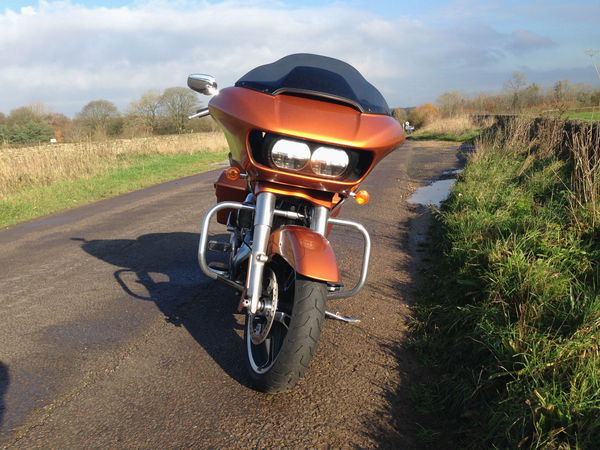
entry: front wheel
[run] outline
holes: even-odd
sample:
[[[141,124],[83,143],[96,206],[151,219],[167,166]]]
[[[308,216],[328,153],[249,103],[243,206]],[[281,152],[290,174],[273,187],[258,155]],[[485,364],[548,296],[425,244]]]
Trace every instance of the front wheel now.
[[[327,292],[326,284],[302,276],[281,260],[276,260],[265,266],[262,301],[269,311],[254,315],[247,313],[245,331],[246,362],[254,388],[262,392],[277,393],[289,390],[297,383],[307,369],[316,349],[325,315],[325,303]]]

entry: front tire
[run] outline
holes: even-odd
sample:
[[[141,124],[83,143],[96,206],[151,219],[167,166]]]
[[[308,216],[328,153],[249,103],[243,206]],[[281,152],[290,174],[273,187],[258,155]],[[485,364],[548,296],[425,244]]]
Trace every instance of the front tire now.
[[[327,290],[325,283],[304,277],[297,273],[281,260],[276,260],[265,267],[265,279],[274,278],[276,282],[266,280],[263,296],[274,296],[269,290],[276,286],[276,315],[265,339],[259,344],[254,343],[252,337],[257,335],[256,330],[260,330],[262,317],[247,314],[245,330],[246,364],[254,388],[262,392],[271,393],[285,392],[295,386],[306,370],[316,350],[325,314],[325,305]]]

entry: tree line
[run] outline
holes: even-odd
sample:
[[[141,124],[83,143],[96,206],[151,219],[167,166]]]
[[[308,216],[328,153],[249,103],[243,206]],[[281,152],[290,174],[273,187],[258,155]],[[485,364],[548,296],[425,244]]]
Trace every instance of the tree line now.
[[[14,109],[7,115],[0,112],[0,144],[26,144],[49,142],[51,138],[59,142],[64,141],[99,140],[111,137],[135,137],[203,131],[212,131],[217,129],[215,122],[208,118],[201,120],[190,121],[186,118],[200,107],[199,97],[191,90],[181,87],[170,87],[161,92],[152,89],[130,103],[124,112],[120,112],[113,102],[106,100],[94,100],[85,105],[73,119],[52,111],[40,102]],[[408,121],[417,128],[438,117],[448,117],[464,114],[515,114],[530,112],[542,114],[547,112],[561,114],[569,110],[587,107],[600,107],[600,89],[586,84],[573,84],[568,80],[561,80],[548,87],[543,87],[535,83],[528,83],[525,74],[515,71],[511,78],[505,82],[502,90],[495,93],[481,93],[469,95],[461,91],[448,91],[437,97],[436,104],[426,103],[415,108],[395,108],[392,113],[401,122]]]
[[[161,91],[151,90],[129,104],[122,113],[112,101],[102,99],[90,101],[71,119],[63,114],[54,112],[42,103],[35,103],[12,110],[8,115],[0,112],[0,144],[8,145],[30,144],[53,141],[60,142],[65,141],[100,140],[112,137],[121,137],[125,138],[215,130],[217,125],[210,119],[190,121],[186,118],[195,112],[201,105],[197,94],[187,88],[179,87],[172,87]]]
[[[536,83],[528,83],[526,75],[521,72],[514,72],[511,78],[504,82],[502,90],[494,93],[481,93],[469,95],[461,91],[446,91],[436,99],[436,104],[426,103],[415,108],[394,108],[394,117],[403,122],[407,120],[416,127],[420,127],[427,121],[437,117],[450,117],[465,114],[520,114],[525,113],[561,115],[568,111],[583,108],[600,108],[600,89],[584,83],[573,84],[568,80],[560,80],[548,87],[543,87]]]

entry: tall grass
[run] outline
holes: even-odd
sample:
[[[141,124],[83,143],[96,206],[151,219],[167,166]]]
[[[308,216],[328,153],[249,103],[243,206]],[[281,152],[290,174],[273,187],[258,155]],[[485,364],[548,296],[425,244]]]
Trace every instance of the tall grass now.
[[[472,117],[468,115],[457,115],[457,116],[438,118],[438,119],[427,124],[420,130],[424,131],[428,131],[436,133],[451,134],[460,134],[480,128],[474,121]]]
[[[449,117],[439,117],[426,123],[426,125],[419,129],[409,137],[415,140],[433,139],[438,140],[459,141],[461,142],[471,140],[477,137],[482,129],[491,126],[493,118],[486,119],[484,124],[479,123],[470,115],[463,114]]]
[[[600,138],[600,133],[597,127],[589,125],[582,127],[582,131],[572,136],[571,143],[573,163],[573,188],[576,194],[573,198],[579,210],[585,211],[588,219],[595,226],[600,218],[600,200],[599,196],[600,186],[600,145],[598,145]]]
[[[227,146],[224,136],[219,132],[208,132],[192,134],[142,138],[109,140],[97,142],[88,142],[48,145],[7,149],[0,149],[0,198],[32,187],[47,186],[57,182],[71,181],[101,175],[120,167],[126,167],[135,162],[135,155],[180,155],[198,153],[215,153],[225,151]]]
[[[10,225],[97,200],[210,169],[211,165],[226,158],[227,148],[224,136],[220,133],[209,132],[183,135],[52,145],[37,147],[0,150],[0,227]]]
[[[571,143],[564,148],[564,123],[553,121],[535,124],[528,119],[517,119],[494,133],[487,133],[479,140],[476,153],[467,166],[438,220],[433,233],[432,259],[421,294],[422,300],[415,309],[415,348],[436,375],[414,389],[415,400],[427,405],[420,419],[437,433],[428,432],[427,436],[447,446],[477,448],[594,448],[600,441],[600,233],[598,219],[598,128],[584,126],[574,131],[566,141]]]

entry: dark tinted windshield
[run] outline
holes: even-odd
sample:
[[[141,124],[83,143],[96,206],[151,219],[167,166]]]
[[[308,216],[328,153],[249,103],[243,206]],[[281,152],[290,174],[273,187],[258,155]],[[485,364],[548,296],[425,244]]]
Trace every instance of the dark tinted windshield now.
[[[336,59],[312,54],[294,54],[285,57],[273,63],[257,67],[249,72],[237,81],[235,85],[274,95],[286,92],[322,96],[352,104],[364,113],[384,114],[389,115],[390,111],[386,101],[378,90],[364,79],[362,75],[353,67],[346,63]]]

